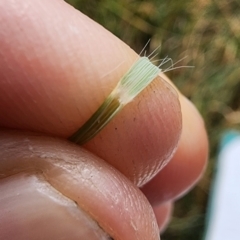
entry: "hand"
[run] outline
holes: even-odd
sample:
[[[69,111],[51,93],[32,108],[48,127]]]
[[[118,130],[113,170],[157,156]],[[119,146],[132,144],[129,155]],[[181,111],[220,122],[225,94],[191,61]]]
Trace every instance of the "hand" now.
[[[118,114],[97,136],[82,147],[76,145],[66,140],[72,134],[93,114],[137,58],[137,54],[117,38],[100,26],[62,1],[56,0],[48,1],[12,0],[0,3],[0,109],[1,113],[0,124],[2,130],[0,138],[0,235],[3,239],[109,239],[108,235],[115,239],[145,239],[152,240],[160,238],[158,231],[164,227],[170,215],[171,206],[174,200],[188,190],[200,177],[206,164],[207,154],[207,140],[203,122],[193,105],[174,89],[171,83],[156,80]],[[172,158],[164,169],[161,168]],[[175,157],[171,156],[176,149]],[[138,187],[143,187],[141,192]]]

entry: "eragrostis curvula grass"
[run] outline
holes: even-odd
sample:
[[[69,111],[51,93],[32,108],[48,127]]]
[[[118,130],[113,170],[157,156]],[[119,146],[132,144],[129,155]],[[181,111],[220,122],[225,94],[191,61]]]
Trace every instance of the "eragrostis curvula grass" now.
[[[160,72],[164,73],[178,68],[187,67],[192,67],[188,66],[173,67],[178,63],[184,59],[182,59],[173,64],[172,58],[166,57],[161,60],[158,66],[154,65],[151,61],[156,55],[153,54],[158,50],[156,48],[148,57],[144,56],[137,59],[136,61],[124,76],[120,80],[116,86],[102,104],[83,126],[78,129],[69,139],[71,141],[77,143],[81,145],[85,143],[91,139],[105,127],[118,112],[120,112],[123,107],[130,102],[144,89],[158,76]],[[172,62],[170,66],[164,70],[160,68],[168,62]],[[149,42],[149,40],[143,49],[140,54],[141,55],[144,50]]]

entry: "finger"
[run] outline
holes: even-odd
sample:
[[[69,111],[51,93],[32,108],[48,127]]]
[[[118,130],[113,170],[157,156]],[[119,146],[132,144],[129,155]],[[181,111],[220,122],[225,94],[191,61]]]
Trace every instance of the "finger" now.
[[[3,114],[0,120],[0,126],[10,128],[29,130],[67,138],[75,132],[81,125],[87,121],[113,89],[121,77],[138,57],[133,51],[118,39],[100,26],[62,1],[57,0],[47,1],[49,0],[36,1],[29,0],[21,1],[13,0],[0,3],[0,19],[1,23],[0,40],[1,47],[0,52],[0,109]],[[84,146],[113,165],[138,185],[145,183],[165,165],[176,147],[181,131],[181,115],[178,97],[164,81],[158,80],[148,87],[131,103],[125,107],[119,115],[114,118],[101,133]]]
[[[47,239],[68,239],[73,240],[78,239],[82,239],[99,240],[97,239],[109,240],[109,235],[104,232],[97,224],[94,220],[89,217],[86,213],[77,206],[75,202],[70,200],[54,189],[37,174],[36,175],[20,173],[14,176],[10,176],[5,179],[0,179],[0,189],[1,193],[0,200],[0,212],[1,216],[0,221],[0,235],[1,239],[21,240],[32,239],[36,240]]]
[[[154,214],[150,205],[140,190],[116,170],[94,155],[79,147],[64,140],[44,137],[34,134],[1,131],[0,138],[0,188],[1,192],[0,201],[0,211],[1,215],[0,233],[1,239],[57,239],[67,237],[66,239],[111,239],[141,240],[145,239],[156,240],[160,238]],[[12,231],[13,227],[16,231]]]
[[[151,203],[153,205],[157,205],[163,202],[178,198],[191,189],[202,175],[206,167],[208,154],[208,142],[204,124],[201,117],[193,105],[185,97],[181,96],[180,100],[182,108],[183,122],[183,130],[177,150],[173,158],[165,168],[154,178],[142,188],[143,191]]]
[[[165,202],[165,203],[154,206],[153,209],[155,216],[156,216],[157,222],[159,229],[160,232],[163,232],[166,228],[169,223],[172,214],[173,208],[173,204],[170,202]]]

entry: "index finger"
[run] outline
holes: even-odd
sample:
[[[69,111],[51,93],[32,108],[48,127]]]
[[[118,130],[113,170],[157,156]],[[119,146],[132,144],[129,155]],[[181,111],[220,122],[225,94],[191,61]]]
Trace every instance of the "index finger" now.
[[[81,126],[97,109],[112,90],[123,75],[137,58],[137,54],[117,38],[100,26],[62,1],[56,0],[50,1],[46,0],[38,1],[27,0],[23,1],[14,0],[0,3],[0,19],[1,23],[0,40],[1,47],[0,52],[0,110],[3,114],[0,120],[1,127],[35,131],[67,138]],[[170,158],[177,144],[181,130],[181,112],[178,97],[172,89],[162,81],[155,81],[144,90],[135,100],[124,108],[107,126],[104,130],[84,146],[110,163],[138,185],[142,185],[155,175]]]

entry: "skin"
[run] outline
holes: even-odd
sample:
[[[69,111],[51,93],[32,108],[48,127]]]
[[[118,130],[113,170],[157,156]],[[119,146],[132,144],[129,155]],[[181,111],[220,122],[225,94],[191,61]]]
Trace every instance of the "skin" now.
[[[93,139],[81,147],[67,141],[68,137],[76,131],[96,110],[116,85],[121,77],[138,57],[134,51],[102,27],[64,2],[57,0],[48,1],[13,0],[0,2],[0,89],[0,110],[2,114],[0,121],[1,132],[0,177],[1,204],[0,211],[0,239],[7,239],[52,239],[58,239],[60,235],[65,239],[106,239],[108,235],[115,239],[133,240],[138,239],[159,239],[159,230],[165,227],[171,213],[172,202],[192,187],[203,173],[206,164],[208,148],[207,139],[203,121],[193,105],[180,94],[170,82],[157,79],[129,104]]]

